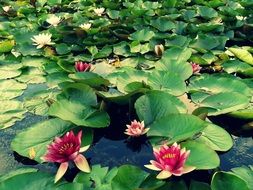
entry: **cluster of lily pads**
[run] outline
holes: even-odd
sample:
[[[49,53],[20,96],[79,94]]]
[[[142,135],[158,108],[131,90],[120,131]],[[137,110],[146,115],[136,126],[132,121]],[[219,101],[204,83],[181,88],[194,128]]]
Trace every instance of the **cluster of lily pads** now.
[[[156,1],[142,0],[118,0],[114,1],[104,0],[34,0],[28,1],[24,0],[14,1],[2,0],[0,14],[0,102],[0,128],[4,130],[31,114],[47,117],[47,120],[28,127],[16,135],[11,144],[11,149],[21,155],[39,163],[48,162],[60,163],[57,173],[51,174],[29,168],[21,168],[0,177],[0,189],[61,189],[117,190],[150,189],[158,190],[173,189],[233,189],[251,190],[252,186],[253,168],[245,166],[235,168],[228,172],[218,170],[220,160],[217,152],[226,152],[234,145],[231,136],[224,128],[212,122],[212,117],[223,116],[244,121],[246,130],[252,126],[253,112],[252,94],[253,90],[253,50],[251,46],[253,42],[253,3],[249,0],[213,0],[209,1],[173,0]],[[129,122],[125,124],[125,135],[136,139],[145,134],[154,151],[154,159],[145,165],[149,170],[145,171],[134,165],[124,165],[110,169],[99,165],[90,166],[82,152],[92,147],[93,139],[97,128],[104,128],[110,125],[111,105],[129,106]],[[211,170],[213,175],[209,184],[192,180],[188,185],[182,180],[173,180],[171,176],[179,176],[197,170]],[[71,182],[64,181],[64,177],[69,165],[73,161],[80,171]],[[39,85],[31,93],[25,90],[34,85]]]

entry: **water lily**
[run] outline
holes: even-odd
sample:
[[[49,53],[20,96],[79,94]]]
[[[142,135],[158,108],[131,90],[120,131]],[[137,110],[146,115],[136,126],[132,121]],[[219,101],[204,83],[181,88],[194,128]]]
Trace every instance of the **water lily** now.
[[[192,68],[193,72],[193,74],[198,74],[202,68],[201,66],[195,63],[191,63]]]
[[[85,72],[90,71],[91,67],[91,64],[80,61],[76,61],[78,62],[75,62],[75,68],[77,72]]]
[[[78,26],[80,27],[80,28],[84,30],[89,30],[91,27],[91,23],[84,23]]]
[[[47,33],[43,33],[38,35],[32,36],[34,37],[30,39],[35,43],[32,45],[37,45],[37,49],[39,49],[45,46],[46,45],[52,45],[55,43],[51,42],[51,39],[52,35]]]
[[[161,57],[164,51],[164,46],[161,44],[157,45],[156,45],[154,50],[156,55],[160,57],[160,55]]]
[[[57,15],[53,15],[49,17],[46,21],[51,25],[55,27],[56,26],[61,22],[61,18],[56,16]]]
[[[11,8],[11,6],[5,6],[1,8],[6,12],[9,12]]]
[[[85,157],[81,154],[79,153],[86,151],[89,147],[90,146],[81,147],[82,130],[77,135],[76,137],[72,131],[66,133],[63,137],[56,137],[54,141],[54,142],[49,145],[48,144],[47,153],[41,159],[47,162],[55,162],[60,163],[60,166],[55,177],[55,182],[56,182],[61,179],[67,170],[68,169],[69,161],[74,161],[75,164],[81,171],[89,173],[90,172],[90,168],[88,163]]]
[[[137,137],[147,133],[149,129],[150,128],[145,128],[144,121],[140,122],[138,122],[135,120],[131,122],[131,125],[126,125],[127,127],[126,131],[124,133],[128,135],[133,137]]]
[[[190,150],[185,151],[187,150],[185,148],[181,149],[180,147],[181,146],[176,143],[175,143],[171,146],[163,145],[158,149],[154,149],[154,155],[156,159],[156,161],[152,160],[150,161],[151,165],[146,165],[144,166],[152,170],[160,171],[160,172],[157,176],[158,179],[164,179],[168,178],[173,175],[177,176],[181,176],[181,175],[192,171],[196,168],[192,166],[186,166],[185,163],[190,154]]]
[[[98,8],[94,9],[94,12],[99,16],[100,16],[104,13],[105,9],[106,8]]]

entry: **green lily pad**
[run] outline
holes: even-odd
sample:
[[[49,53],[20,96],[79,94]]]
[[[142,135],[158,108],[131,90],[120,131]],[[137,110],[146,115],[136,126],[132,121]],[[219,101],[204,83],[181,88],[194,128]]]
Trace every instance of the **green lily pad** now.
[[[169,18],[165,17],[158,17],[157,19],[151,20],[150,24],[154,27],[163,32],[171,30],[176,27],[175,26],[175,25]]]
[[[151,30],[147,29],[144,29],[137,31],[131,34],[129,37],[130,40],[142,42],[146,42],[148,41],[155,36],[155,33]]]
[[[128,165],[124,165],[118,168],[118,170],[117,175],[113,178],[112,183],[112,189],[129,190],[131,190],[139,188],[141,184],[145,179],[148,175],[148,173],[147,173],[135,166]],[[130,175],[126,175],[127,172]]]
[[[172,114],[161,118],[157,120],[152,124],[150,125],[150,129],[147,134],[150,137],[158,137],[161,139],[159,140],[164,140],[168,143],[178,142],[191,138],[196,134],[200,132],[206,127],[207,127],[207,123],[197,117],[197,116],[185,114]],[[156,143],[156,142],[160,143],[158,139],[154,139],[155,141],[152,141]]]
[[[244,49],[238,48],[229,48],[228,50],[233,53],[236,57],[245,62],[251,65],[253,65],[253,57],[250,52]]]
[[[6,41],[1,41],[0,44],[0,53],[10,52],[14,46],[15,45],[15,41],[13,40],[4,40]]]
[[[231,137],[229,133],[227,131],[220,127],[214,124],[208,124],[208,126],[201,131],[201,135],[195,140],[198,142],[200,142],[205,144],[214,150],[219,151],[227,151],[233,146],[233,142]]]
[[[97,109],[87,105],[82,105],[81,102],[75,101],[70,101],[66,99],[61,99],[54,103],[53,103],[49,109],[49,115],[55,116],[67,121],[69,121],[79,126],[92,127],[97,128],[106,127],[109,125],[110,121],[109,115],[105,112],[97,110]]]
[[[191,77],[189,86],[189,92],[191,93],[191,97],[194,102],[198,103],[204,100],[206,97],[220,93],[231,92],[237,92],[242,94],[247,97],[251,97],[251,91],[249,87],[241,81],[239,79],[232,77],[231,78],[219,76],[217,75],[213,76],[213,75],[204,74],[200,76]]]
[[[73,80],[77,82],[80,82],[88,85],[92,87],[98,87],[102,85],[108,86],[110,84],[108,80],[107,80],[95,73],[89,72],[78,72],[74,74],[69,74],[69,77]]]
[[[101,111],[96,108],[97,104],[97,99],[94,91],[88,86],[84,84],[77,83],[71,84],[65,84],[64,89],[62,94],[58,95],[57,101],[52,104],[49,109],[49,115],[55,116],[67,121],[71,121],[73,123],[77,125],[89,127],[94,127],[98,128],[102,127],[106,127],[109,125],[110,121],[109,115],[105,111]]]
[[[190,154],[187,160],[186,161],[186,165],[193,166],[195,166],[197,170],[209,169],[213,169],[219,166],[220,164],[220,160],[218,154],[213,150],[206,145],[192,141],[189,141],[182,143],[182,147],[186,148],[186,150],[190,150]]]
[[[250,102],[250,98],[246,97],[246,96],[236,92],[223,92],[225,93],[220,93],[206,97],[203,101],[199,103],[199,106],[208,108],[208,115],[218,115],[228,113],[248,107]]]
[[[155,91],[150,91],[145,95],[141,96],[135,103],[135,108],[138,116],[141,121],[144,120],[145,125],[149,125],[153,123],[156,120],[174,113],[186,113],[187,111],[185,105],[178,99],[170,94],[165,92]]]
[[[151,88],[155,90],[159,90],[164,91],[176,96],[179,96],[185,93],[186,91],[186,85],[183,79],[177,73],[161,71],[157,71],[152,73],[151,73],[148,79],[148,86],[149,84]]]
[[[16,121],[20,121],[21,120],[26,116],[23,115],[27,112],[23,109],[23,105],[22,102],[14,100],[3,100],[5,101],[0,101],[0,129],[3,129],[11,126],[15,124]]]
[[[21,75],[22,71],[21,73],[21,70],[6,70],[0,69],[0,80],[4,79],[8,79],[17,77],[17,76]]]
[[[252,190],[253,190],[253,180],[252,182],[253,176],[253,166],[245,167],[247,166],[241,166],[243,167],[239,167],[233,168],[231,169],[233,173],[234,174],[235,174],[245,181],[246,182],[249,189]]]
[[[20,83],[14,80],[0,80],[0,100],[7,100],[12,99],[19,96],[23,94],[23,89],[24,91],[27,87],[27,85],[22,83]]]
[[[111,189],[111,186],[112,180],[116,175],[118,171],[118,170],[116,167],[111,169],[110,172],[108,169],[110,168],[106,167],[102,167],[99,165],[94,165],[93,167],[92,165],[92,169],[91,173],[86,173],[82,172],[77,175],[74,180],[74,182],[81,183],[82,185],[83,183],[86,188],[90,188],[93,184],[92,181],[96,182],[95,183],[95,188],[98,189]]]
[[[212,190],[220,190],[225,189],[236,190],[240,189],[241,190],[250,190],[247,185],[246,181],[245,181],[236,175],[231,173],[225,172],[216,172],[213,177],[212,179],[211,186]]]

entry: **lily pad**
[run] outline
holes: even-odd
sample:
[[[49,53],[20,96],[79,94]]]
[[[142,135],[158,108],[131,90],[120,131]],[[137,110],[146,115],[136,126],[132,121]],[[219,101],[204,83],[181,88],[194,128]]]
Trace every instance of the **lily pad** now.
[[[23,109],[23,105],[22,102],[14,100],[3,100],[5,101],[0,101],[0,129],[3,129],[11,126],[15,124],[16,121],[20,121],[21,120],[26,116],[23,115],[27,112]]]
[[[186,165],[193,166],[200,170],[207,169],[213,169],[219,166],[220,162],[220,160],[218,154],[213,150],[204,144],[199,143],[192,141],[188,141],[181,144],[181,145],[187,149],[185,150],[190,150],[190,155],[187,160],[186,163]]]
[[[147,134],[150,137],[158,137],[161,139],[159,140],[164,140],[168,143],[178,142],[191,138],[196,134],[203,130],[206,126],[207,128],[207,123],[197,117],[197,116],[185,114],[172,114],[161,118],[157,120],[152,124],[150,125],[150,129]]]
[[[184,104],[178,99],[170,94],[165,92],[155,91],[150,91],[145,95],[141,96],[135,103],[135,108],[138,116],[141,121],[144,120],[145,125],[149,125],[151,124],[156,120],[174,113],[186,113],[186,108]]]
[[[24,91],[27,87],[27,85],[22,83],[20,83],[14,80],[0,80],[0,100],[7,100],[12,99],[19,96],[23,94],[23,89]]]
[[[164,91],[176,96],[179,96],[185,93],[186,91],[186,85],[183,79],[176,73],[161,71],[157,71],[159,72],[155,72],[151,73],[148,79],[148,85],[149,85],[155,90],[159,90]]]
[[[195,140],[197,141],[205,144],[214,150],[219,151],[227,151],[233,146],[233,142],[231,137],[229,133],[227,131],[220,127],[214,124],[208,124],[209,125],[200,132],[201,135]]]
[[[248,186],[247,185],[246,181],[245,181],[236,175],[231,173],[225,172],[216,172],[213,177],[212,180],[211,184],[211,188],[214,190],[220,190],[225,189],[236,190],[240,189],[241,190],[249,190]]]

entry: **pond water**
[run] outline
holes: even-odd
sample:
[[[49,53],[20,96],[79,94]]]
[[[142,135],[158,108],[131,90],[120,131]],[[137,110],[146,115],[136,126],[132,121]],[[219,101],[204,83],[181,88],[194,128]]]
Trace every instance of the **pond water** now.
[[[124,133],[126,123],[130,122],[129,116],[126,112],[122,114],[125,109],[119,110],[115,109],[113,115],[111,112],[111,124],[108,128],[102,129],[96,129],[94,133],[94,143],[92,146],[85,154],[91,165],[100,164],[103,166],[109,166],[110,168],[124,164],[132,164],[140,167],[144,169],[143,165],[149,163],[149,159],[153,159],[152,148],[145,137],[134,139],[129,139]],[[10,147],[10,143],[17,133],[33,124],[47,119],[47,117],[37,116],[31,114],[27,114],[27,117],[13,126],[9,128],[0,131],[0,162],[2,163],[0,166],[0,175],[20,167],[34,167],[46,171],[55,172],[58,166],[52,163],[44,164],[38,164],[13,152]],[[225,153],[220,154],[221,163],[219,169],[227,171],[235,167],[239,167],[243,165],[248,165],[253,164],[253,140],[250,134],[249,137],[244,137],[232,136],[234,140],[234,145],[232,149]],[[203,179],[203,181],[210,179],[210,171],[196,171],[191,174],[191,178]],[[38,86],[28,87],[28,91],[32,91],[39,89]],[[73,175],[78,171],[74,168],[67,175]],[[203,178],[203,172],[207,175]],[[121,116],[124,115],[124,118]]]

